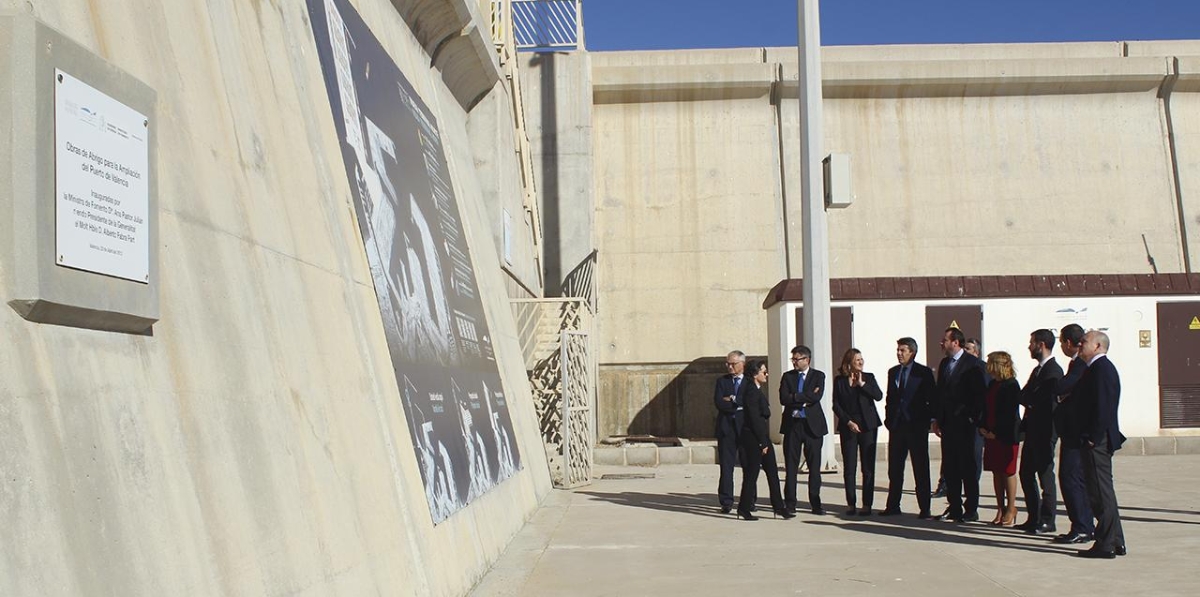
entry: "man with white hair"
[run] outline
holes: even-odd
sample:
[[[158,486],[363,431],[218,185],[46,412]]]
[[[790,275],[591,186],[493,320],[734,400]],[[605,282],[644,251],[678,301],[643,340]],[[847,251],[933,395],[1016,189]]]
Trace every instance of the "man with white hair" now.
[[[1120,382],[1118,372],[1107,356],[1110,340],[1104,332],[1094,330],[1085,334],[1080,350],[1080,357],[1089,365],[1075,391],[1079,398],[1077,415],[1081,433],[1083,469],[1092,509],[1096,518],[1095,541],[1090,549],[1078,552],[1080,557],[1110,559],[1127,554],[1113,483],[1112,468],[1113,453],[1120,448],[1126,438],[1121,434],[1118,423],[1118,410],[1120,394]]]

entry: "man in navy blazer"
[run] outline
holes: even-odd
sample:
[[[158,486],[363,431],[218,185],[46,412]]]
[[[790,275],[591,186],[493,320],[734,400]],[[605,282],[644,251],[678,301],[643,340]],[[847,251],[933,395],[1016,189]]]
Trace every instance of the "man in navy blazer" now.
[[[722,512],[727,514],[733,509],[734,495],[734,468],[738,460],[738,435],[743,425],[743,413],[742,386],[744,382],[745,354],[738,349],[727,354],[725,365],[727,373],[716,380],[713,400],[717,411],[715,436],[717,441],[719,471],[718,496]]]
[[[888,371],[885,405],[885,426],[889,430],[888,449],[888,471],[889,485],[886,506],[881,515],[901,514],[900,504],[904,482],[904,462],[911,457],[920,519],[930,518],[931,499],[929,441],[928,437],[936,396],[936,387],[932,370],[914,360],[919,346],[914,338],[906,337],[897,340],[896,358],[899,364]]]
[[[779,401],[784,406],[780,432],[783,436],[785,463],[784,501],[786,509],[791,513],[795,513],[797,502],[797,476],[801,454],[808,462],[808,491],[811,510],[814,514],[825,514],[820,497],[821,480],[820,476],[823,439],[828,433],[827,421],[820,403],[825,389],[825,374],[811,367],[811,348],[801,345],[793,348],[791,352],[792,370],[782,374],[779,390]]]
[[[1084,477],[1079,426],[1076,413],[1078,400],[1074,392],[1087,367],[1079,354],[1084,335],[1083,327],[1073,323],[1065,326],[1059,332],[1060,351],[1069,359],[1066,375],[1058,381],[1055,391],[1058,397],[1053,417],[1055,431],[1059,438],[1059,456],[1058,483],[1071,526],[1066,533],[1056,536],[1054,542],[1062,544],[1086,543],[1093,540],[1095,526]]]
[[[1077,553],[1082,557],[1110,559],[1126,553],[1125,543],[1112,477],[1112,458],[1115,451],[1119,450],[1126,438],[1119,430],[1118,413],[1120,394],[1120,380],[1117,370],[1107,356],[1110,340],[1104,332],[1093,330],[1085,335],[1080,350],[1081,358],[1089,365],[1074,393],[1080,398],[1077,408],[1084,473],[1091,505],[1096,518],[1095,541],[1091,548]]]
[[[939,409],[932,424],[934,431],[942,437],[942,456],[946,479],[946,494],[949,504],[947,510],[937,519],[952,522],[972,522],[978,520],[979,480],[975,455],[975,438],[978,434],[977,428],[983,413],[986,388],[984,362],[962,349],[965,338],[960,329],[951,327],[945,330],[941,345],[945,356],[939,365],[937,383]]]
[[[1057,490],[1055,482],[1055,464],[1054,453],[1057,436],[1054,429],[1054,411],[1057,405],[1056,387],[1064,372],[1053,357],[1055,338],[1049,329],[1038,329],[1030,334],[1029,349],[1030,357],[1038,361],[1020,395],[1020,402],[1025,408],[1021,424],[1025,439],[1020,456],[1020,478],[1027,511],[1027,520],[1017,527],[1034,535],[1056,532],[1055,515],[1057,504]]]

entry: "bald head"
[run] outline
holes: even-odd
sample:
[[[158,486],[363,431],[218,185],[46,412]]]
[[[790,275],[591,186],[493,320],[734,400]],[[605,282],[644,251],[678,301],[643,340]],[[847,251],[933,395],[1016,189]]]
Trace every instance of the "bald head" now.
[[[1107,334],[1098,330],[1092,330],[1085,334],[1080,346],[1080,356],[1086,361],[1091,361],[1096,355],[1105,354],[1109,351],[1110,340]]]

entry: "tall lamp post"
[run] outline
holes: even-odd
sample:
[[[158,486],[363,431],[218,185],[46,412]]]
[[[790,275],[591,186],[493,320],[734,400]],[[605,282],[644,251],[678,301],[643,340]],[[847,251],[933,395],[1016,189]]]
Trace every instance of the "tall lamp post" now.
[[[832,422],[832,380],[839,356],[832,353],[829,285],[828,230],[824,197],[823,156],[823,107],[820,41],[819,0],[799,0],[798,13],[799,43],[799,95],[801,150],[801,194],[803,249],[803,329],[807,337],[800,339],[812,349],[814,359],[829,358],[822,367],[828,374],[822,407],[828,420]],[[824,442],[821,467],[826,470],[837,468],[832,440]]]

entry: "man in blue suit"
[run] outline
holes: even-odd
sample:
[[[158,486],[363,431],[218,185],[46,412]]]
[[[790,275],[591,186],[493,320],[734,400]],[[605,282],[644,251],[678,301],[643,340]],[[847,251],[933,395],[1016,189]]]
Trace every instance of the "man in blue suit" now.
[[[915,489],[919,510],[918,518],[930,518],[931,497],[930,478],[929,431],[936,401],[936,387],[932,369],[914,361],[918,346],[916,340],[906,336],[897,341],[896,357],[899,364],[888,371],[885,407],[885,425],[889,431],[888,448],[888,468],[889,486],[886,507],[880,514],[885,516],[899,514],[905,473],[905,463],[910,456],[915,479]]]
[[[713,398],[717,413],[715,436],[717,440],[719,472],[718,496],[722,513],[728,513],[733,509],[734,495],[734,468],[738,460],[738,435],[743,423],[743,413],[742,386],[744,382],[745,354],[738,349],[727,354],[725,365],[727,372],[717,380]]]
[[[802,456],[808,463],[808,492],[811,511],[819,516],[825,513],[820,496],[821,486],[820,469],[824,436],[828,434],[828,425],[820,403],[825,389],[825,374],[812,367],[812,353],[809,347],[800,344],[791,350],[792,370],[782,374],[779,389],[779,400],[783,408],[780,431],[782,435],[785,460],[784,500],[787,511],[794,514],[797,507],[797,484],[799,464]]]
[[[1118,418],[1120,383],[1118,372],[1107,356],[1110,340],[1104,332],[1094,330],[1087,333],[1080,348],[1080,355],[1088,366],[1075,392],[1079,400],[1077,415],[1080,428],[1081,450],[1085,479],[1092,509],[1097,520],[1095,528],[1095,542],[1090,549],[1078,552],[1080,557],[1110,559],[1126,554],[1125,540],[1119,515],[1112,474],[1112,457],[1126,439],[1120,432]]]

